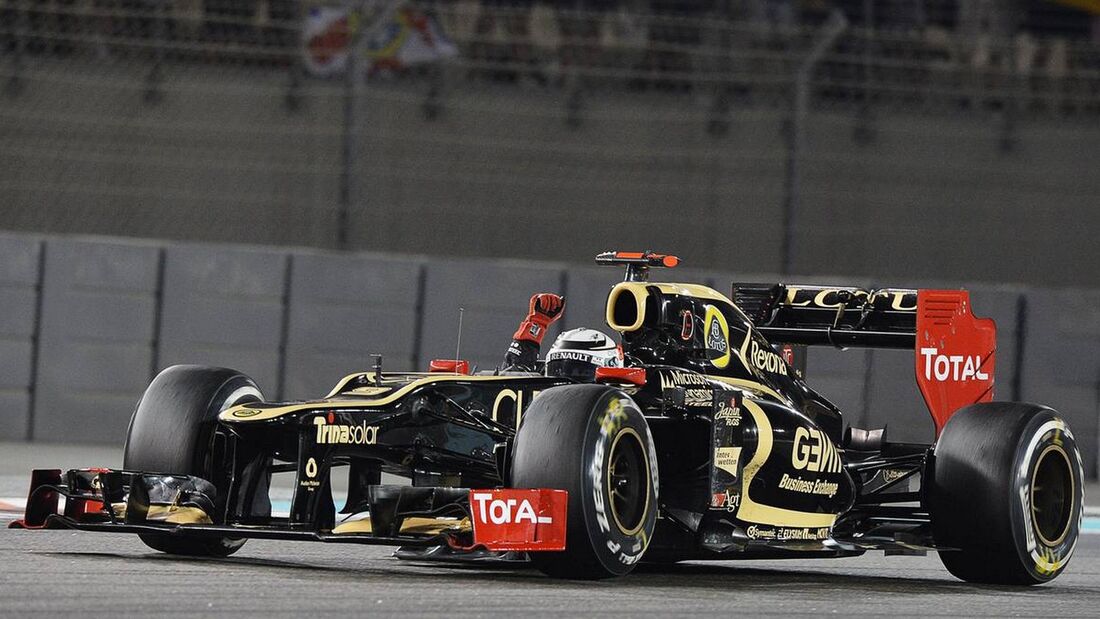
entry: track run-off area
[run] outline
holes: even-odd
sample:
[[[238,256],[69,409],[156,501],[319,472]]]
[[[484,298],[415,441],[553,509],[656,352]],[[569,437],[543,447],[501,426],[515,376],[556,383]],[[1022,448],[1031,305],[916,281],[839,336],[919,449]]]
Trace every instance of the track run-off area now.
[[[598,582],[554,581],[523,565],[414,563],[393,558],[389,547],[251,540],[233,557],[215,560],[171,557],[146,548],[135,535],[64,531],[29,531],[6,529],[7,522],[19,516],[31,467],[117,466],[117,450],[0,444],[0,616],[81,614],[202,616],[215,614],[297,616],[308,614],[450,616],[640,615],[923,616],[1023,616],[1096,617],[1100,599],[1100,510],[1095,510],[1098,487],[1086,488],[1089,518],[1069,569],[1051,584],[1027,588],[970,585],[952,578],[935,555],[886,557],[880,551],[845,559],[698,562],[642,567],[625,578]]]

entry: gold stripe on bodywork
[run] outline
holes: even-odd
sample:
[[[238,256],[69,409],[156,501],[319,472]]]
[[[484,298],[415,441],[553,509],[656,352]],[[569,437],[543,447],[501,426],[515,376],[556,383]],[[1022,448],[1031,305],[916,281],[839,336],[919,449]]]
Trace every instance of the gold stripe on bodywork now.
[[[457,374],[428,375],[404,385],[386,396],[379,398],[330,397],[323,400],[291,404],[266,408],[257,408],[253,402],[230,408],[219,414],[219,421],[238,423],[246,423],[271,420],[288,414],[301,412],[330,410],[342,408],[373,408],[387,405],[401,399],[417,388],[437,383],[454,382],[497,382],[516,381],[517,377],[507,376],[476,376]],[[351,379],[366,376],[371,380],[373,373],[351,375],[343,380],[340,385],[346,385]]]
[[[749,400],[744,400],[743,405],[752,416],[758,431],[758,445],[755,453],[743,470],[741,497],[741,504],[736,515],[738,519],[753,523],[772,526],[813,528],[832,527],[837,515],[828,513],[804,512],[774,507],[757,503],[752,500],[749,490],[752,481],[770,455],[773,447],[773,431],[766,414],[758,404]]]
[[[171,524],[212,524],[211,518],[200,508],[188,506],[170,505],[149,505],[145,520],[163,522]],[[112,509],[116,518],[126,519],[127,503],[123,502],[112,503]]]
[[[605,307],[605,321],[614,331],[629,332],[639,329],[643,324],[646,311],[646,305],[649,294],[644,283],[624,282],[615,286],[610,293]],[[637,309],[635,321],[630,324],[618,324],[614,318],[614,307],[619,297],[624,293],[628,293],[634,297]]]
[[[373,372],[360,372],[345,376],[336,385],[325,397],[325,399],[332,398],[346,392],[349,384],[355,381],[365,381],[373,386],[375,373]],[[411,377],[419,377],[440,376],[453,375],[450,373],[401,372],[392,374],[387,377],[383,375],[384,380],[388,379],[389,381],[404,379]],[[396,388],[399,385],[386,385],[384,382],[382,386],[388,386]],[[452,374],[456,376],[463,376],[465,375]]]
[[[789,399],[783,396],[773,389],[759,382],[717,375],[705,375],[708,379],[728,384],[734,387],[767,395],[774,397],[780,402],[793,407]]]
[[[408,517],[403,520],[400,529],[401,534],[417,534],[432,535],[447,532],[472,532],[472,525],[469,518],[464,518],[460,520],[452,519],[420,517]],[[371,518],[367,517],[362,519],[341,523],[331,531],[335,534],[373,534]]]

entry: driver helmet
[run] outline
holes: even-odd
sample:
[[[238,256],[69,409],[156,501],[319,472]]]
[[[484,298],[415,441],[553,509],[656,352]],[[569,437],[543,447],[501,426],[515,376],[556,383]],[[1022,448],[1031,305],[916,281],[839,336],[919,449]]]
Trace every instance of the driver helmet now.
[[[620,351],[615,342],[608,336],[597,330],[586,328],[578,328],[561,333],[554,342],[545,358],[545,375],[561,377],[587,382],[594,382],[596,368],[605,366],[619,367],[623,365]]]

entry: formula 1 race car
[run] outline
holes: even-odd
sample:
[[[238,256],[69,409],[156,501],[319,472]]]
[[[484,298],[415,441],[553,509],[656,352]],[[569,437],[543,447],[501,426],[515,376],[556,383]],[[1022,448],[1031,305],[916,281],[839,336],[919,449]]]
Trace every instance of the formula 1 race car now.
[[[874,549],[897,555],[937,550],[949,572],[966,581],[1025,585],[1048,582],[1064,570],[1074,550],[1082,520],[1082,465],[1073,434],[1055,410],[1035,404],[992,401],[996,328],[991,320],[974,318],[966,291],[733,284],[730,297],[702,285],[648,282],[650,268],[676,266],[675,256],[610,251],[597,257],[598,264],[626,266],[626,280],[611,287],[606,307],[606,323],[621,336],[624,367],[599,367],[592,383],[534,373],[492,372],[470,374],[461,360],[434,361],[428,373],[369,371],[348,375],[322,400],[267,403],[253,380],[231,369],[173,366],[157,375],[135,408],[126,442],[123,469],[35,470],[22,527],[134,532],[153,549],[175,554],[225,557],[253,538],[448,548],[455,552],[520,552],[545,574],[569,579],[624,576],[641,561],[852,556]],[[911,348],[917,381],[935,423],[933,444],[891,443],[884,431],[849,427],[836,407],[808,386],[798,365],[804,346]],[[272,475],[294,476],[289,514],[273,515],[269,491]],[[338,509],[332,486],[346,478],[347,498]],[[382,484],[382,473],[401,475],[411,484]]]

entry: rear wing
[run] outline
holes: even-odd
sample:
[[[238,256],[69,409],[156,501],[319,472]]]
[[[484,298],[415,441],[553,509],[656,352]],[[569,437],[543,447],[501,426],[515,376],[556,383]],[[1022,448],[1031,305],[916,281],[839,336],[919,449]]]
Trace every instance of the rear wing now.
[[[790,286],[782,284],[748,284],[734,283],[732,300],[746,313],[757,329],[771,341],[807,345],[829,345],[842,347],[913,348],[915,340],[918,290],[894,289],[866,290],[850,287]]]
[[[996,343],[996,327],[993,320],[972,315],[969,292],[963,290],[889,289],[867,290],[851,287],[832,287],[734,283],[731,297],[762,334],[774,343],[903,349],[913,350],[917,383],[935,423],[937,435],[953,413],[965,405],[992,400]]]

